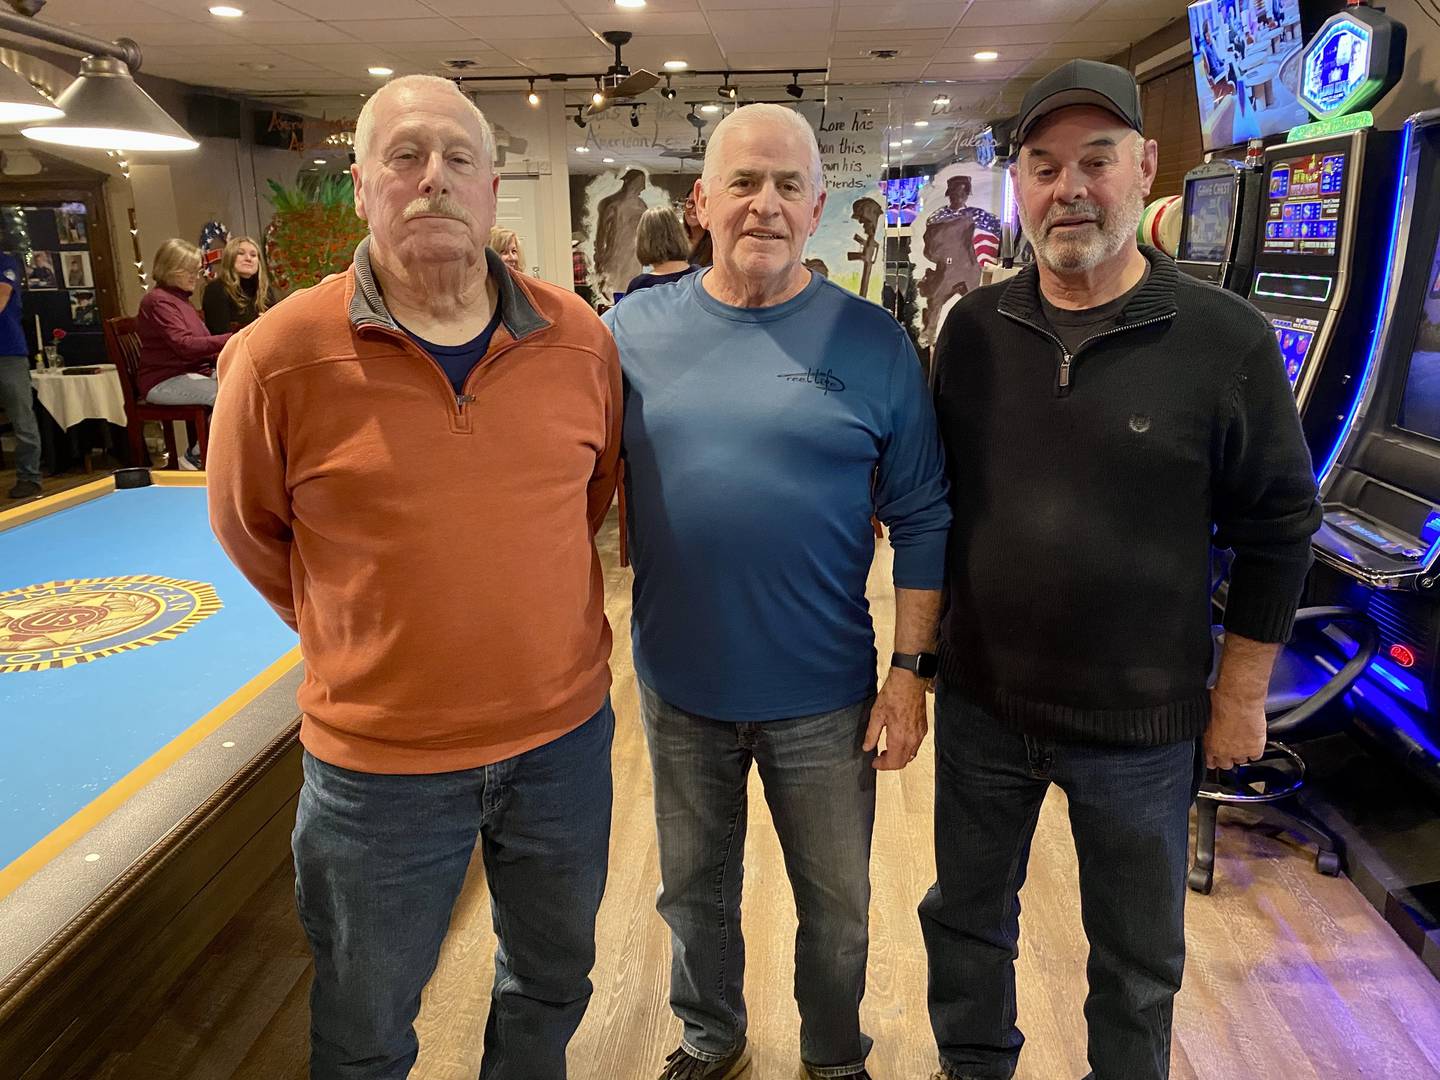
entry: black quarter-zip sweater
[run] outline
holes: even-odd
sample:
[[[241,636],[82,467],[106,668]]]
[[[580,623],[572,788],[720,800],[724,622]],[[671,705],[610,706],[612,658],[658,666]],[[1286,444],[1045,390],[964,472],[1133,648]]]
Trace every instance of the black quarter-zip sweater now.
[[[1134,745],[1158,745],[1198,737],[1209,718],[1211,544],[1235,552],[1225,620],[1228,631],[1266,643],[1287,638],[1310,561],[1309,539],[1321,521],[1310,460],[1273,330],[1254,308],[1234,295],[1181,274],[1168,257],[1144,247],[1152,270],[1111,327],[1067,352],[1044,318],[1035,268],[964,297],[948,316],[935,354],[936,403],[950,474],[954,519],[947,565],[947,607],[942,623],[940,676],[946,685],[1028,733],[1043,737]]]

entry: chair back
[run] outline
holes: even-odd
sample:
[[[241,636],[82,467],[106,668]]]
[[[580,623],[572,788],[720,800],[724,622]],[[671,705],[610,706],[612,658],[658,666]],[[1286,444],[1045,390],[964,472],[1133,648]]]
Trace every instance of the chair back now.
[[[130,316],[106,319],[103,326],[108,356],[117,368],[128,415],[133,413],[133,408],[139,401],[137,382],[141,348],[136,319]]]

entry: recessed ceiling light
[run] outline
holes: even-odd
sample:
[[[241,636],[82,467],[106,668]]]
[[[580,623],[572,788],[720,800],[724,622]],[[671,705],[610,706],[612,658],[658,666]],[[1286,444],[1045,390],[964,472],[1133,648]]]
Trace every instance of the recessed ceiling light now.
[[[209,13],[217,17],[228,18],[238,18],[244,16],[245,11],[237,7],[226,5],[215,5],[208,8]]]
[[[909,138],[905,138],[901,140],[902,145],[910,145],[913,143],[913,139]]]
[[[673,59],[664,61],[663,67],[667,70],[672,71],[685,70],[688,66],[688,62],[680,59]]]
[[[322,159],[313,159],[315,165],[326,165],[328,160]]]
[[[997,60],[999,57],[999,52],[991,50],[984,50],[974,54],[974,60],[985,62]]]
[[[615,6],[627,9],[638,9],[646,6],[646,0],[615,0]]]
[[[898,148],[902,146],[902,141],[898,140],[894,140],[889,143],[892,148]]]
[[[382,77],[388,76],[393,74],[393,69],[385,66],[369,66],[368,73],[373,76]]]
[[[706,113],[712,114],[720,111],[720,105],[711,103],[700,106],[700,111]]]
[[[574,150],[578,153],[589,153],[591,149],[587,146],[577,146]]]
[[[601,159],[603,163],[614,163],[615,159],[611,157],[605,157]]]
[[[913,122],[913,126],[919,128],[923,128],[928,127],[930,122],[927,120],[917,120]]]

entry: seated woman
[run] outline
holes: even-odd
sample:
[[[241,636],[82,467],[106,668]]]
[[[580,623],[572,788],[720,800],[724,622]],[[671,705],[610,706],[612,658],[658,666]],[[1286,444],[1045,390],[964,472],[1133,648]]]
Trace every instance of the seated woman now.
[[[214,405],[217,388],[214,367],[218,354],[232,334],[210,334],[190,300],[199,278],[202,257],[198,248],[184,240],[168,239],[157,252],[152,265],[153,284],[140,302],[136,323],[140,346],[136,390],[141,399],[156,405]],[[185,456],[189,467],[200,468],[199,448],[192,446]]]
[[[498,226],[492,226],[488,246],[499,254],[502,260],[511,271],[517,273],[525,273],[523,255],[518,235],[514,230]]]
[[[643,212],[637,230],[636,255],[641,264],[650,267],[650,271],[638,275],[631,280],[624,291],[626,296],[640,290],[676,281],[699,268],[687,261],[691,250],[681,221],[670,207],[653,207]]]
[[[237,330],[249,324],[275,303],[276,299],[257,243],[248,236],[229,240],[225,246],[216,278],[207,284],[202,299],[204,322],[213,335]]]

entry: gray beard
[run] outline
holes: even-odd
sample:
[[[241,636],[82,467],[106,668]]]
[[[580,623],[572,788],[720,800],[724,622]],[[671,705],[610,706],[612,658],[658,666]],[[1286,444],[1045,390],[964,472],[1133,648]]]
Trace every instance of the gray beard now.
[[[1115,211],[1100,215],[1095,233],[1085,239],[1051,239],[1047,230],[1043,236],[1027,218],[1025,211],[1017,206],[1023,229],[1030,238],[1037,260],[1054,273],[1080,273],[1092,270],[1122,250],[1130,238],[1135,236],[1144,211],[1144,198],[1137,193],[1128,203]]]

